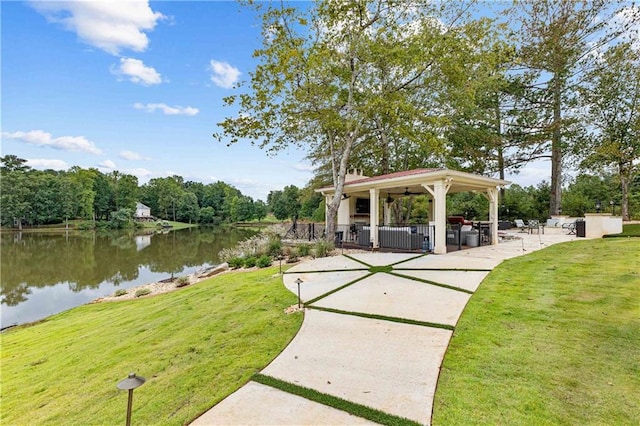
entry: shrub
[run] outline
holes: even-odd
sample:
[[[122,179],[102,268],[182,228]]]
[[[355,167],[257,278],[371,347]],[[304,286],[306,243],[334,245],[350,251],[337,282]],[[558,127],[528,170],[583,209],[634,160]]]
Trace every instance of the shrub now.
[[[127,294],[128,293],[126,289],[119,289],[115,291],[114,295],[115,297],[119,297]]]
[[[250,268],[256,266],[256,264],[257,260],[255,256],[250,256],[244,259],[244,265],[246,268]]]
[[[230,268],[235,269],[241,268],[244,264],[244,259],[241,257],[235,257],[228,259],[227,262],[228,263]]]
[[[296,255],[292,255],[288,257],[287,262],[288,263],[296,263],[300,260],[299,259]]]
[[[182,276],[178,278],[177,278],[175,286],[178,288],[186,286],[190,284],[190,281],[188,277],[186,276]]]
[[[77,225],[77,229],[82,230],[90,230],[94,229],[94,224],[93,222],[85,221],[83,222],[82,222]]]
[[[318,240],[315,245],[315,257],[320,258],[329,256],[328,255],[328,254],[333,248],[332,244],[324,240]]]
[[[311,251],[311,247],[307,244],[302,244],[298,246],[298,252],[301,257],[309,256]]]
[[[272,265],[272,259],[270,256],[266,255],[263,255],[257,259],[256,265],[260,268],[262,268],[267,267]]]
[[[282,243],[280,237],[274,235],[269,238],[267,248],[266,254],[272,257],[276,257],[282,253]]]
[[[148,288],[144,288],[137,290],[135,293],[135,297],[141,297],[146,295],[151,294],[151,290]]]

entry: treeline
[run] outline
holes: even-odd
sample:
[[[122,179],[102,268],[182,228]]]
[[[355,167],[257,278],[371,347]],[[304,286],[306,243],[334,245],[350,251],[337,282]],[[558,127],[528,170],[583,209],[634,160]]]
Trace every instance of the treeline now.
[[[273,191],[269,194],[267,203],[243,194],[240,190],[221,181],[209,184],[184,180],[181,176],[153,179],[140,186],[137,177],[116,171],[105,174],[94,168],[86,169],[75,166],[66,171],[44,170],[35,170],[26,165],[26,161],[14,155],[0,157],[1,166],[2,192],[0,201],[2,206],[2,226],[14,226],[20,228],[24,225],[33,226],[61,223],[66,220],[79,219],[110,222],[119,227],[133,217],[138,201],[150,207],[152,216],[162,219],[201,224],[220,224],[264,219],[270,211],[280,220],[296,217],[310,218],[315,214],[324,213],[324,209],[318,209],[321,197],[310,189],[301,190],[294,186],[289,186],[281,191]],[[323,220],[322,214],[316,220]]]

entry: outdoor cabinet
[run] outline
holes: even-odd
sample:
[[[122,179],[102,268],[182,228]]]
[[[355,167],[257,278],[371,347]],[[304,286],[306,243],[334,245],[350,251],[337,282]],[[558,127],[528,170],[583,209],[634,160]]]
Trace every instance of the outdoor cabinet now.
[[[584,220],[580,220],[575,222],[576,233],[576,237],[586,237],[586,223]]]

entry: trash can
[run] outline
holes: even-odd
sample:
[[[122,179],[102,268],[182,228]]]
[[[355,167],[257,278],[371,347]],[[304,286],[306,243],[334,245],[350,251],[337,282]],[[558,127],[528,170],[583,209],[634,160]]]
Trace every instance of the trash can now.
[[[337,245],[337,246],[342,244],[344,232],[342,231],[336,231],[335,234],[335,245]]]
[[[479,244],[479,234],[476,232],[470,232],[466,234],[466,245],[470,247],[477,247]]]
[[[578,237],[586,237],[586,222],[583,220],[579,221],[575,221],[576,235]]]

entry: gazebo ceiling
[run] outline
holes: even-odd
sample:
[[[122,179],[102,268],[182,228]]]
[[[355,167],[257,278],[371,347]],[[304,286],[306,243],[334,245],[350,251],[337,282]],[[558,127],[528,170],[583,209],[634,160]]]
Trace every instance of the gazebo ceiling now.
[[[378,189],[382,196],[398,197],[412,195],[430,194],[423,185],[432,185],[438,181],[444,181],[451,185],[448,193],[475,191],[485,191],[489,188],[503,187],[509,185],[510,181],[498,179],[443,168],[441,169],[417,169],[393,173],[381,176],[356,178],[345,183],[343,193],[349,196],[358,196],[369,197],[369,189]],[[332,187],[326,187],[316,190],[325,195],[332,195],[336,190]]]

